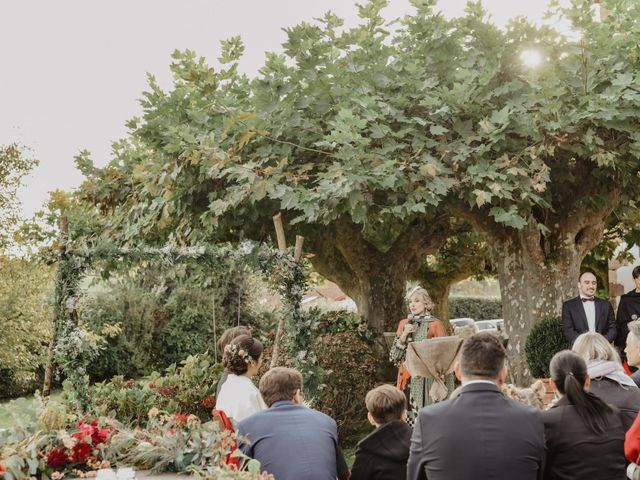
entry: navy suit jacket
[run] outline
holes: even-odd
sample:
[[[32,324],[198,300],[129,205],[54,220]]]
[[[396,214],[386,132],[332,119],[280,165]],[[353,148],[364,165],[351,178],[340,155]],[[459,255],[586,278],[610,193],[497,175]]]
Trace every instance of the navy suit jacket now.
[[[412,438],[407,469],[407,480],[535,480],[541,477],[544,455],[544,426],[541,412],[505,397],[496,385],[487,383],[474,383],[464,386],[456,398],[425,407],[419,411]]]
[[[572,345],[576,338],[581,334],[589,331],[587,319],[581,298],[577,296],[563,303],[562,310],[562,318],[565,336],[568,342]],[[606,299],[594,298],[595,314],[595,323],[596,331],[606,337],[609,342],[613,342],[616,337],[616,326],[614,313],[611,305]]]
[[[248,417],[239,423],[238,434],[247,438],[250,444],[241,444],[242,452],[261,462],[261,469],[274,475],[277,480],[335,480],[337,476],[338,436],[336,422],[325,414],[301,405],[295,404],[291,401],[277,401],[269,408]]]

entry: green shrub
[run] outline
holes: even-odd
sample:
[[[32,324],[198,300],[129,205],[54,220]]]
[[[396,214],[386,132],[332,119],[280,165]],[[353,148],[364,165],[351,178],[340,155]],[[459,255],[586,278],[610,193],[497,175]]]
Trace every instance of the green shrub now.
[[[251,272],[222,272],[220,281],[213,286],[211,278],[204,278],[200,268],[185,269],[183,265],[177,265],[166,271],[152,270],[141,275],[135,269],[113,280],[100,282],[83,296],[78,308],[81,320],[86,328],[98,334],[104,339],[103,348],[88,370],[92,381],[101,381],[120,375],[126,378],[136,378],[147,374],[154,370],[162,370],[174,363],[178,363],[190,355],[202,353],[213,349],[216,339],[224,330],[238,322],[238,308],[242,323],[253,327],[255,333],[260,334],[261,326],[266,315],[257,310]],[[215,299],[216,328],[214,332],[212,307]]]
[[[314,332],[315,338],[314,347],[319,366],[324,370],[323,387],[320,394],[314,401],[314,407],[332,417],[337,423],[341,445],[352,445],[370,431],[364,399],[367,392],[379,384],[380,373],[386,362],[386,355],[381,355],[371,333],[363,319],[356,314],[342,311],[325,311],[311,310],[310,314],[315,315]]]
[[[179,368],[175,364],[166,369],[164,375],[155,372],[143,380],[126,380],[121,376],[116,376],[111,381],[94,384],[90,389],[91,404],[89,414],[97,416],[107,416],[117,419],[120,423],[144,426],[148,419],[147,414],[152,407],[172,413],[195,414],[203,421],[210,418],[210,413],[215,404],[215,393],[217,384],[223,369],[221,365],[214,362],[212,355],[206,353],[187,357]],[[64,397],[67,404],[74,405],[74,392],[65,384]]]
[[[525,348],[526,358],[531,375],[536,378],[547,378],[550,376],[549,369],[549,364],[552,357],[558,352],[569,347],[564,335],[562,320],[558,317],[548,317],[537,323],[532,329],[526,341]]]
[[[480,297],[459,297],[451,296],[449,299],[449,318],[472,318],[476,320],[484,320],[502,318],[502,302],[500,298]]]

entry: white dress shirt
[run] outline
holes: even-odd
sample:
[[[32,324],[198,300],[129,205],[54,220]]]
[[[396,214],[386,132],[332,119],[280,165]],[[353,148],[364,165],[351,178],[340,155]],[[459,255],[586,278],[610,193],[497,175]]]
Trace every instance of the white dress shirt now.
[[[258,412],[267,408],[260,392],[253,383],[247,376],[240,376],[230,373],[223,385],[217,399],[215,408],[224,411],[227,416],[238,422]]]
[[[582,303],[586,316],[587,320],[588,328],[590,332],[595,332],[596,330],[595,302],[596,301],[583,301]],[[581,294],[580,297],[581,299],[586,298],[593,298]]]

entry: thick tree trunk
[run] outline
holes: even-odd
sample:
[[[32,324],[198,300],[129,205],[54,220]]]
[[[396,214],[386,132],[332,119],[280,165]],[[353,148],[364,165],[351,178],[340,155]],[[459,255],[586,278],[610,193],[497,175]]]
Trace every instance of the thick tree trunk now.
[[[398,321],[406,316],[407,308],[405,300],[406,286],[406,269],[401,265],[389,262],[382,258],[374,258],[359,274],[356,282],[344,285],[345,292],[355,301],[358,307],[358,311],[368,322],[373,328],[380,332],[389,331],[395,331]]]
[[[534,224],[527,226],[524,230],[494,239],[493,246],[500,284],[506,332],[509,336],[508,352],[511,372],[513,380],[520,385],[528,385],[531,380],[526,360],[525,347],[527,337],[534,325],[545,317],[560,315],[562,303],[577,294],[577,286],[581,263],[588,252],[601,240],[604,227],[603,218],[591,214],[562,226],[557,224],[552,236],[542,236]]]
[[[451,283],[447,282],[442,284],[438,283],[429,284],[429,283],[424,284],[424,286],[428,291],[434,303],[434,307],[433,314],[444,323],[447,325],[449,324],[449,298]]]
[[[342,290],[356,302],[359,312],[373,328],[380,332],[395,330],[398,321],[406,316],[407,310],[405,301],[406,281],[415,275],[425,255],[436,251],[446,239],[448,220],[428,224],[421,221],[407,227],[395,240],[387,250],[383,251],[365,238],[360,226],[347,222],[338,222],[333,230],[327,230],[324,237],[318,239],[310,245],[315,255],[311,260],[318,273],[338,284]]]
[[[521,249],[500,246],[495,248],[500,253],[496,258],[499,280],[501,288],[503,315],[506,331],[509,337],[508,351],[509,357],[509,368],[513,379],[518,385],[528,386],[530,378],[525,352],[526,340],[533,326],[543,318],[560,315],[562,302],[576,294],[576,286],[582,258],[577,254],[556,264],[546,265],[537,261]]]

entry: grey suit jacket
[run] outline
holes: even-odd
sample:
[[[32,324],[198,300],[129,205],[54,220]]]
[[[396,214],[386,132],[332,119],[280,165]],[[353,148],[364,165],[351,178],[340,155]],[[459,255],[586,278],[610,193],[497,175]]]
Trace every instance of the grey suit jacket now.
[[[413,433],[407,470],[407,479],[450,480],[536,480],[541,473],[544,453],[544,426],[541,412],[505,397],[495,385],[487,383],[473,383],[463,387],[459,395],[454,399],[432,405],[420,410]]]

